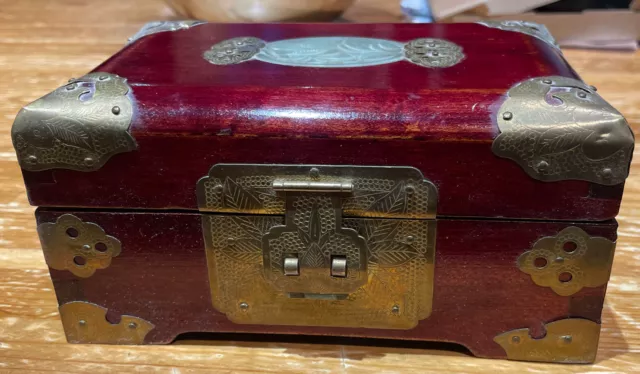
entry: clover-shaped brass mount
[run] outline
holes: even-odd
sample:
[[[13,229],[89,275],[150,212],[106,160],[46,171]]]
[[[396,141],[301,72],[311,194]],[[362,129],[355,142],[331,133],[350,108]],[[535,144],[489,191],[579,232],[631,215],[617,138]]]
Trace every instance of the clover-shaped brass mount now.
[[[121,244],[119,240],[106,234],[102,228],[94,223],[84,222],[72,214],[64,214],[58,218],[55,223],[43,223],[38,226],[38,230],[46,262],[50,268],[58,270],[67,270],[79,277],[85,278],[93,275],[97,269],[103,269],[109,266],[113,257],[119,256],[121,249]]]
[[[580,228],[572,226],[564,229],[556,236],[539,239],[534,245],[532,249],[522,254],[517,261],[520,270],[530,275],[535,284],[545,287],[551,287],[554,292],[562,296],[569,296],[579,291],[584,287],[596,287],[606,284],[609,278],[615,246],[614,242],[602,237],[592,237]]]

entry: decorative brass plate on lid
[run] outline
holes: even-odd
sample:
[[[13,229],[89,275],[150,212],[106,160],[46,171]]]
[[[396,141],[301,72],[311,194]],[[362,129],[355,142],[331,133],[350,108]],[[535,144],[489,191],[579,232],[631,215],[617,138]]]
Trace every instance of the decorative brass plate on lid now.
[[[517,84],[508,91],[506,99],[497,113],[497,123],[500,133],[494,141],[492,148],[495,155],[516,161],[531,177],[542,181],[583,180],[605,185],[614,185],[624,182],[628,174],[634,143],[634,137],[624,117],[597,94],[594,88],[574,79],[557,76],[533,78]]]
[[[124,78],[108,73],[92,73],[78,79],[71,79],[69,83],[27,106],[19,112],[12,129],[12,137],[20,165],[24,170],[35,171],[59,168],[83,171],[91,171],[99,169],[110,157],[118,153],[131,151],[137,148],[136,142],[129,132],[134,110],[131,95],[131,89]]]
[[[268,63],[289,66],[323,68],[341,68],[371,66],[392,63],[405,60],[417,65],[430,68],[444,68],[453,66],[463,60],[465,56],[461,47],[454,43],[443,39],[429,38],[420,38],[404,43],[384,39],[348,36],[335,36],[333,37],[314,37],[287,39],[271,42],[267,42],[255,37],[238,37],[222,41],[214,45],[208,50],[204,52],[203,56],[206,60],[215,65],[225,65],[236,64],[251,60],[256,60]]]
[[[107,309],[92,303],[80,301],[76,301],[63,304],[59,308],[60,314],[67,339],[69,343],[117,344],[143,344],[146,335],[155,327],[149,322],[137,317],[126,315],[121,316],[120,322],[116,324],[109,323],[106,318]]]
[[[531,250],[524,253],[518,258],[518,268],[531,276],[532,280],[538,285],[552,288],[554,292],[562,296],[569,296],[579,291],[584,287],[596,287],[606,284],[609,279],[615,247],[615,243],[603,237],[592,237],[580,228],[572,226],[564,229],[556,236],[543,238],[537,241]]]
[[[433,288],[433,268],[435,249],[435,216],[437,193],[434,185],[426,180],[417,169],[406,167],[376,167],[308,165],[259,165],[221,164],[213,167],[208,175],[198,182],[198,200],[202,216],[213,305],[235,323],[409,329],[430,314]]]
[[[121,242],[114,237],[107,235],[101,227],[94,223],[84,222],[72,214],[63,214],[53,223],[42,223],[38,225],[38,231],[46,262],[49,267],[58,270],[67,270],[79,277],[85,278],[91,276],[99,269],[105,269],[110,265],[112,258],[118,256],[121,251]]]
[[[567,363],[591,363],[595,360],[600,332],[600,325],[590,320],[574,318],[568,318],[545,324],[546,334],[543,338],[535,339],[530,336],[527,328],[519,329],[506,332],[495,337],[494,341],[500,345],[505,351],[508,359],[513,360],[546,362]]]

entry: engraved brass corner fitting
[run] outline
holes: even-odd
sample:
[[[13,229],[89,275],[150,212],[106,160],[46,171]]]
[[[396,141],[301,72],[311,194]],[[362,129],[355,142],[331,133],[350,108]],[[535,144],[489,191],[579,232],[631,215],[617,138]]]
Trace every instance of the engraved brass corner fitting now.
[[[68,84],[24,107],[17,116],[12,129],[13,144],[21,167],[26,170],[37,171],[58,168],[82,171],[93,171],[98,169],[112,156],[118,153],[131,151],[137,148],[136,142],[129,132],[134,110],[130,88],[125,79],[113,74],[95,72],[78,79],[71,79]]]
[[[580,228],[571,226],[564,229],[556,236],[539,239],[534,245],[532,249],[522,254],[517,261],[520,270],[530,275],[535,284],[545,287],[551,287],[554,292],[562,296],[569,296],[579,291],[584,287],[596,287],[606,284],[609,278],[615,247],[615,243],[605,238],[599,237],[592,237]]]
[[[560,51],[560,48],[553,36],[545,26],[541,24],[518,20],[492,21],[486,20],[477,22],[477,23],[488,27],[501,29],[507,31],[517,32],[532,36],[545,42]]]
[[[497,113],[497,123],[500,133],[493,142],[492,149],[497,156],[507,158],[516,162],[533,178],[543,181],[582,180],[605,185],[615,185],[623,182],[628,175],[634,144],[634,136],[627,122],[622,115],[598,95],[593,87],[588,86],[579,80],[557,76],[533,78],[519,83],[507,91],[507,97]]]
[[[525,328],[509,331],[496,336],[493,340],[505,350],[508,359],[513,360],[564,363],[593,363],[596,356],[600,332],[600,325],[590,320],[574,318],[568,318],[545,324],[546,334],[543,338],[535,339],[529,335],[529,329]]]
[[[127,40],[129,44],[134,42],[146,36],[153,34],[164,32],[168,32],[186,29],[199,25],[207,23],[205,21],[189,20],[178,20],[176,21],[158,21],[150,22],[146,24],[134,35]]]
[[[106,268],[110,265],[112,258],[118,256],[121,250],[121,244],[119,240],[111,236],[105,234],[104,230],[95,223],[84,222],[72,214],[64,214],[57,219],[55,223],[42,223],[37,226],[46,262],[51,269],[71,271],[76,276],[85,278],[93,275],[96,270]]]
[[[106,318],[107,309],[92,303],[80,301],[76,301],[63,304],[59,307],[59,311],[67,339],[69,343],[115,344],[142,344],[147,334],[154,328],[153,324],[140,318],[127,315],[122,315],[119,324],[111,324]]]

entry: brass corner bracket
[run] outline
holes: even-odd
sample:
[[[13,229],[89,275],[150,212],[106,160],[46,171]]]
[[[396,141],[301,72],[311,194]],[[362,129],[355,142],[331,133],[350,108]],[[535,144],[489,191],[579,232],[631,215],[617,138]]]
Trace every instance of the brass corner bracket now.
[[[555,39],[546,27],[545,25],[531,22],[516,20],[492,21],[487,20],[476,22],[487,27],[495,28],[507,31],[517,32],[532,36],[547,43],[561,52],[560,48]]]
[[[59,307],[59,311],[67,339],[69,343],[117,344],[142,344],[146,336],[155,326],[149,322],[140,318],[127,315],[122,315],[119,324],[111,324],[106,318],[107,309],[92,303],[80,301],[75,301],[63,304]]]
[[[79,277],[85,278],[94,274],[97,269],[103,269],[109,266],[113,257],[119,256],[121,249],[121,244],[119,240],[106,234],[102,228],[94,223],[84,222],[72,214],[64,214],[57,219],[55,223],[42,223],[37,226],[46,262],[51,269],[62,270],[67,270]]]
[[[557,294],[563,296],[573,295],[584,287],[596,287],[606,284],[609,278],[616,243],[602,237],[592,237],[580,228],[572,226],[564,229],[556,236],[540,238],[534,245],[532,249],[522,254],[517,261],[520,270],[530,275],[535,284],[545,287],[550,287]]]
[[[205,21],[189,20],[178,20],[174,21],[158,21],[150,22],[146,24],[134,35],[128,39],[128,45],[146,36],[153,34],[164,32],[168,32],[186,29],[199,25],[207,23]]]
[[[136,142],[129,132],[134,110],[134,106],[130,88],[125,79],[113,74],[96,72],[77,79],[71,79],[68,84],[39,99],[23,108],[16,117],[11,133],[20,166],[25,170],[36,171],[59,168],[83,171],[93,171],[102,167],[109,158],[118,153],[131,151],[137,148]]]
[[[623,182],[628,175],[634,144],[634,136],[627,122],[622,115],[597,94],[595,89],[576,79],[558,76],[532,78],[519,83],[508,90],[506,99],[497,112],[496,119],[500,133],[493,142],[492,149],[495,155],[515,161],[534,179],[548,182],[564,180],[582,180],[605,185],[615,185]]]
[[[509,360],[563,363],[593,363],[596,357],[601,325],[589,320],[576,318],[569,318],[552,322],[545,325],[546,333],[544,337],[537,339],[531,337],[527,328],[513,330],[501,334],[495,337],[494,341],[504,349]]]

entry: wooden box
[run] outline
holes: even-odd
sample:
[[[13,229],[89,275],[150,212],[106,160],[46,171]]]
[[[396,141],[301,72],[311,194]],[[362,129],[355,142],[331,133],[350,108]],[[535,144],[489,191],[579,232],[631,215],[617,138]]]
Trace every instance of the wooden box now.
[[[465,346],[476,356],[552,362],[592,362],[596,354],[602,307],[615,247],[617,214],[633,149],[633,136],[623,117],[575,74],[543,26],[528,23],[438,24],[222,25],[185,21],[148,24],[118,53],[84,77],[73,79],[52,93],[26,106],[16,118],[12,135],[31,203],[37,206],[38,231],[56,291],[67,339],[74,343],[165,344],[188,332],[326,335],[453,342]]]

